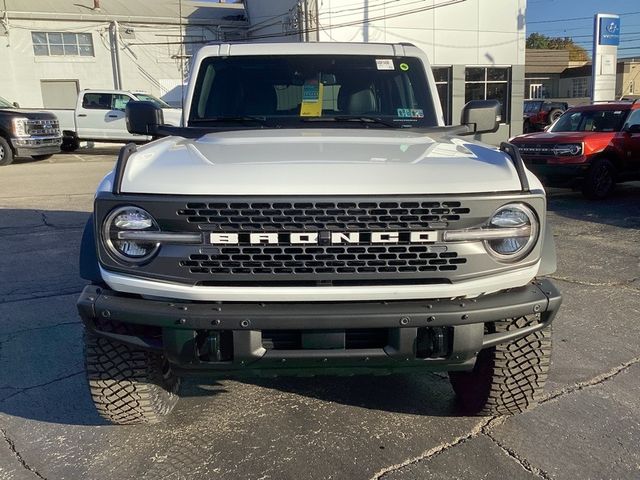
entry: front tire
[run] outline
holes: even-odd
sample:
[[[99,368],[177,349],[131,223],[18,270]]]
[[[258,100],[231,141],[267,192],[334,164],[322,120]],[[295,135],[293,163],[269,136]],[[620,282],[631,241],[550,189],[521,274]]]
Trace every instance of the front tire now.
[[[100,416],[114,424],[156,424],[163,420],[174,408],[178,400],[177,394],[180,384],[180,378],[174,375],[168,363],[162,355],[133,347],[85,332],[85,366],[91,397]]]
[[[8,165],[12,163],[14,158],[12,149],[7,140],[0,136],[0,166],[4,166]]]
[[[610,195],[615,187],[616,179],[615,181],[616,173],[614,165],[608,160],[604,159],[596,159],[589,169],[584,179],[582,187],[582,192],[585,197],[591,200],[600,200],[604,199]]]
[[[462,409],[467,413],[481,415],[502,415],[519,413],[535,405],[541,399],[549,368],[551,352],[551,325],[514,341],[481,351],[477,359],[473,370],[469,372],[450,372],[449,377]],[[495,322],[493,326],[496,333],[502,333],[538,323],[540,316],[534,315]]]

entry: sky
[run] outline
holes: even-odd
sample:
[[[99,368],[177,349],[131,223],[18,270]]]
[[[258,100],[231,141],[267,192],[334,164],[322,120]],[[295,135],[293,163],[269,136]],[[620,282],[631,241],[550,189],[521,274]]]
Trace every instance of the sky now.
[[[585,48],[590,54],[592,49],[593,16],[597,13],[606,13],[617,14],[621,16],[621,41],[618,51],[618,58],[635,56],[640,57],[640,0],[527,0],[526,26],[528,34],[535,32],[554,37],[572,37],[576,43]]]

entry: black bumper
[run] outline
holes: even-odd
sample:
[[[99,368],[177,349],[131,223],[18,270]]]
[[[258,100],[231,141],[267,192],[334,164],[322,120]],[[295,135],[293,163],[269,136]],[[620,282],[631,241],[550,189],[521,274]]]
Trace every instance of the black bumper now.
[[[531,162],[524,159],[527,168],[539,178],[548,186],[564,186],[584,178],[589,168],[589,164],[551,164]]]
[[[98,335],[135,346],[163,352],[181,374],[203,372],[225,375],[307,373],[384,373],[401,369],[464,370],[472,368],[479,350],[518,338],[549,325],[561,305],[561,295],[552,283],[546,279],[519,288],[473,299],[457,300],[445,299],[383,302],[289,303],[233,303],[173,302],[145,299],[112,291],[94,285],[86,286],[78,301],[78,310],[87,328]],[[500,319],[540,315],[540,322],[527,327],[500,334],[487,332],[484,325]]]
[[[14,148],[16,157],[27,157],[60,153],[61,151],[62,138],[54,138],[52,139],[12,139],[12,143]]]

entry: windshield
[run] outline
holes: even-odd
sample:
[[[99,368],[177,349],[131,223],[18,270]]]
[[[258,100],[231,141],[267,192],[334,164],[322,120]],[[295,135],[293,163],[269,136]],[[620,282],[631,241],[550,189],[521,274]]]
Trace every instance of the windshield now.
[[[542,102],[525,102],[524,105],[524,112],[527,113],[535,113],[539,111],[542,104]]]
[[[160,99],[148,94],[139,93],[135,93],[135,96],[141,101],[148,101],[153,103],[160,108],[173,108],[167,103]]]
[[[629,112],[629,109],[619,110],[597,110],[569,111],[562,115],[549,131],[556,132],[616,132],[620,131]]]
[[[345,122],[354,122],[354,126],[371,126],[392,128],[437,126],[437,119],[424,68],[419,58],[405,57],[384,58],[365,55],[297,55],[293,56],[279,55],[263,56],[213,57],[206,59],[200,67],[190,112],[189,126],[215,125],[228,121],[237,121],[262,127],[300,127],[318,125],[343,127]]]
[[[0,108],[14,108],[13,104],[12,104],[4,98],[0,97]]]

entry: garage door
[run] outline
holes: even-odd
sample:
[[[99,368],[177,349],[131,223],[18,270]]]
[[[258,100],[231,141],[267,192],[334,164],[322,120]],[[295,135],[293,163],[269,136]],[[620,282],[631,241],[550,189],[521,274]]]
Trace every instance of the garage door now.
[[[43,101],[43,107],[50,109],[58,109],[75,108],[76,103],[79,90],[79,84],[77,80],[41,80],[41,89]]]

